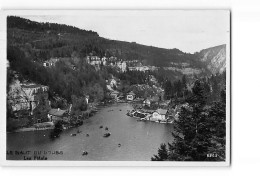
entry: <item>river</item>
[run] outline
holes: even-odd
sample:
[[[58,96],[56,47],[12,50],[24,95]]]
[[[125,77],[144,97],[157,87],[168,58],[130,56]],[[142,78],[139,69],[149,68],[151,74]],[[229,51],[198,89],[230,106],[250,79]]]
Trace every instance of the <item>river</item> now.
[[[37,151],[39,156],[45,155],[48,160],[80,160],[103,161],[149,161],[154,154],[156,154],[161,143],[167,143],[173,140],[171,133],[172,129],[172,124],[161,124],[153,122],[145,122],[141,121],[139,122],[134,118],[126,115],[127,111],[133,109],[131,105],[126,103],[121,103],[108,106],[102,108],[92,117],[84,121],[84,124],[78,128],[75,128],[63,131],[60,137],[52,141],[49,137],[48,131],[37,131],[14,133],[7,133],[7,150],[8,152],[7,159],[12,160],[23,160],[24,157],[33,159],[34,155],[34,151]],[[31,151],[29,154],[15,154],[9,152],[20,152]],[[111,132],[111,136],[104,138],[103,135],[107,132]],[[76,133],[78,129],[82,132],[73,137],[71,135],[72,133]],[[88,155],[82,157],[82,151],[87,151]],[[50,152],[46,155],[38,152],[45,152]],[[59,151],[61,153],[54,154],[55,151]],[[108,127],[108,131],[105,130],[105,127]],[[103,128],[99,128],[102,124]],[[89,137],[85,136],[89,133]]]

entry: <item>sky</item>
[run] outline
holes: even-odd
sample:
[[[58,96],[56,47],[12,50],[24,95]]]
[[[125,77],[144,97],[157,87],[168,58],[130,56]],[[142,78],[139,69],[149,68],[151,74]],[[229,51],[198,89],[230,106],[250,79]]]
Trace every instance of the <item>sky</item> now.
[[[32,14],[26,15],[20,15],[20,16],[34,21],[43,22],[51,22],[70,25],[83,29],[95,31],[102,37],[115,40],[118,40],[131,42],[168,49],[177,48],[184,52],[191,53],[197,52],[203,49],[223,44],[227,44],[229,41],[230,32],[229,15],[229,11],[223,10],[138,10],[89,10],[87,11],[64,11],[61,13],[48,13],[36,15]]]

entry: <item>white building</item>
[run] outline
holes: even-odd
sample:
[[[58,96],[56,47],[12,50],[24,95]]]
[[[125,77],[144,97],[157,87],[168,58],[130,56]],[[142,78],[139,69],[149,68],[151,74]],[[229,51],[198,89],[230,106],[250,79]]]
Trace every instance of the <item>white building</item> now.
[[[43,65],[45,67],[54,67],[59,60],[59,58],[50,58],[50,59],[44,62]]]
[[[154,113],[153,111],[152,117],[154,120],[158,120],[163,121],[161,120],[166,120],[166,115],[168,111],[169,110],[163,109],[157,109]]]
[[[126,99],[129,101],[133,101],[136,95],[133,91],[132,91],[128,93]]]
[[[126,70],[127,66],[125,61],[121,61],[117,63],[117,67],[119,68],[121,72],[126,72]]]

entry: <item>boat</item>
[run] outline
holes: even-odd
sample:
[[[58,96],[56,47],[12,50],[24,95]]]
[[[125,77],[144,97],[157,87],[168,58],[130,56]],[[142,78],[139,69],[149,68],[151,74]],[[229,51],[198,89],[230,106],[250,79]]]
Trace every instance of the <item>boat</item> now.
[[[108,127],[106,127],[105,130],[108,130]]]
[[[84,156],[88,155],[88,152],[87,151],[83,151],[82,155]]]
[[[106,133],[102,136],[104,137],[108,137],[112,134],[110,133]]]

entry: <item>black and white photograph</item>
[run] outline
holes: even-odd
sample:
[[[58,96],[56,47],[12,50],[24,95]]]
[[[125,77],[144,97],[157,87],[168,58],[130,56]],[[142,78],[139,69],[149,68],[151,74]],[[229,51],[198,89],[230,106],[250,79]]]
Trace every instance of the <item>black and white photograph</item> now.
[[[6,140],[0,142],[6,145],[5,158],[8,163],[18,162],[22,165],[31,165],[52,162],[61,164],[65,161],[75,162],[80,161],[81,165],[97,165],[190,166],[230,166],[230,131],[231,127],[230,110],[231,87],[230,80],[231,61],[230,43],[231,33],[230,10],[206,10],[60,10],[5,11],[6,47],[6,57],[1,59],[6,65],[6,117],[0,122],[6,124],[5,131]]]

